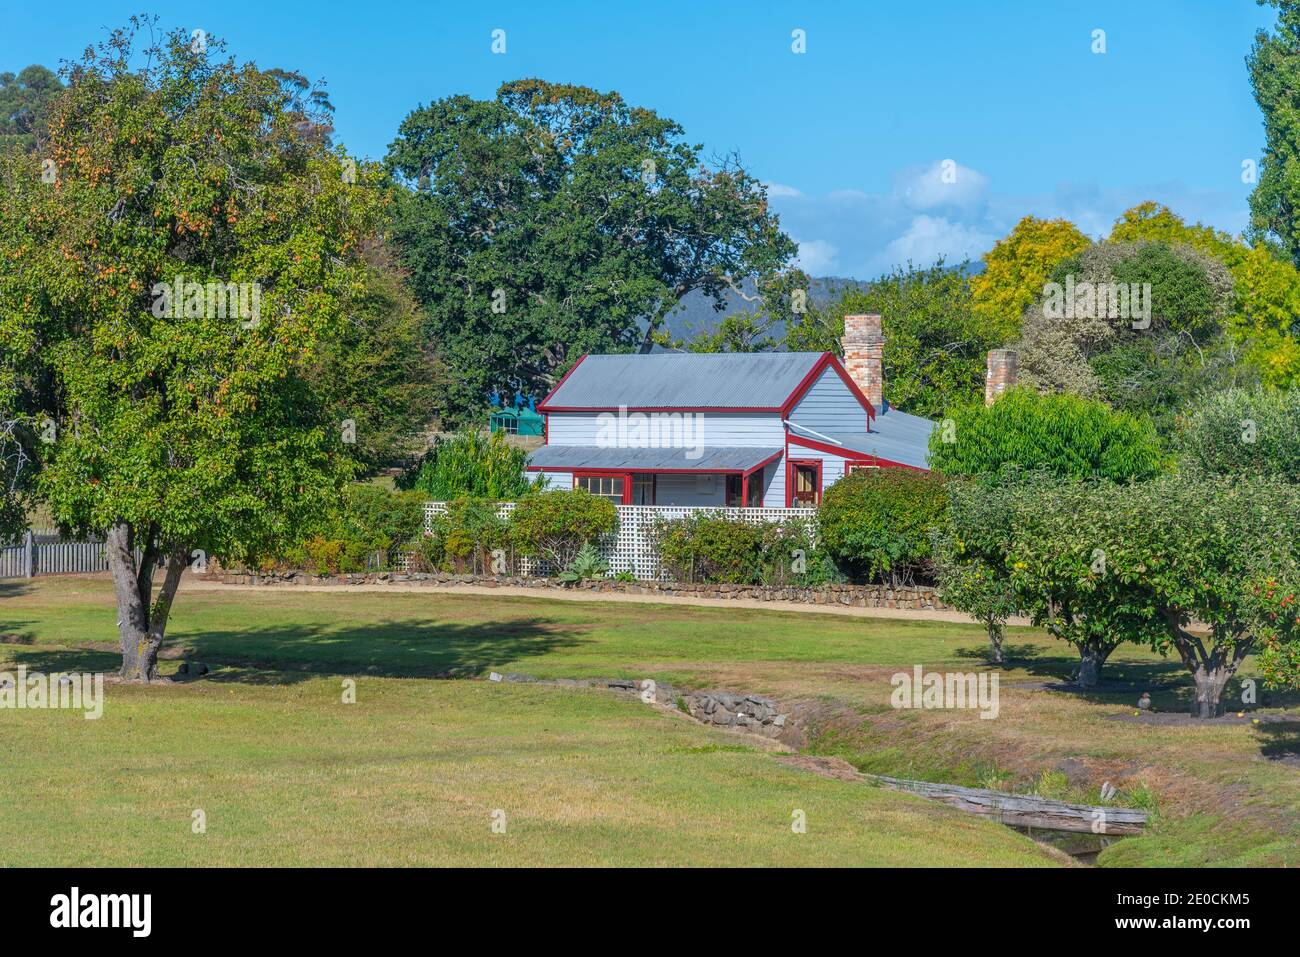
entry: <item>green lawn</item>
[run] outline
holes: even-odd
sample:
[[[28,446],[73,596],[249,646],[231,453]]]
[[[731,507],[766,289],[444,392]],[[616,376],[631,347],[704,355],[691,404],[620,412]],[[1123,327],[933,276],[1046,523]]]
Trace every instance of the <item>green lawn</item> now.
[[[554,654],[553,673],[564,671],[562,655],[575,650],[593,617],[583,608],[539,609],[414,597],[182,593],[175,638],[219,668],[209,680],[167,687],[110,686],[103,718],[91,722],[69,711],[0,711],[0,748],[7,786],[0,790],[0,863],[11,865],[453,865],[664,864],[824,865],[1055,864],[1061,860],[1009,830],[921,800],[788,767],[776,756],[737,738],[608,692],[486,682],[428,680],[428,675],[448,667],[523,665]],[[13,643],[0,646],[0,658],[48,671],[111,668],[113,655],[95,648],[113,632],[108,583],[65,579],[3,589],[0,628]],[[356,677],[356,704],[341,703],[344,675]],[[191,831],[194,811],[205,813],[206,834]],[[807,832],[791,830],[793,811],[803,811]],[[491,831],[495,811],[504,811],[505,834]],[[476,604],[480,621],[459,620]],[[225,665],[249,658],[258,666]],[[585,624],[564,623],[570,612]]]
[[[1149,689],[1162,710],[1182,709],[1185,680],[1175,665],[1136,647],[1119,651],[1108,669],[1119,685],[1086,697],[1046,687],[1073,667],[1071,650],[1030,629],[1012,629],[999,720],[983,721],[971,712],[896,711],[889,707],[889,675],[917,663],[943,670],[982,670],[983,633],[966,625],[680,606],[414,593],[183,589],[169,636],[178,651],[217,666],[210,679],[166,688],[110,687],[106,715],[96,723],[68,713],[0,711],[0,747],[9,786],[0,795],[0,863],[101,863],[500,863],[991,864],[1060,862],[1017,833],[933,804],[792,768],[754,744],[605,692],[431,678],[515,671],[541,677],[653,677],[681,684],[770,693],[813,714],[810,751],[843,757],[864,770],[1023,790],[1053,786],[1066,798],[1093,798],[1103,779],[1118,784],[1125,799],[1156,803],[1160,814],[1149,836],[1119,842],[1103,853],[1101,864],[1280,864],[1300,862],[1300,768],[1274,758],[1300,751],[1295,725],[1154,728],[1123,720],[1139,690]],[[109,584],[101,579],[52,579],[0,586],[0,659],[42,670],[112,670],[116,640]],[[190,834],[190,815],[200,807],[207,813],[208,834]],[[358,679],[357,705],[339,701],[345,677]],[[506,811],[507,834],[490,833],[494,809]],[[795,808],[807,812],[807,834],[790,832]]]

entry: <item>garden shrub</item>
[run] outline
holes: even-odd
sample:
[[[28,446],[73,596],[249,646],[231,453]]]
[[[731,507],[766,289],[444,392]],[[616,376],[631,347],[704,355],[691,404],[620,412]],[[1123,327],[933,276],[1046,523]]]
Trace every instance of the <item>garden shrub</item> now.
[[[402,549],[419,541],[423,526],[423,495],[413,492],[394,492],[376,484],[356,484],[346,487],[338,511],[319,520],[301,545],[290,549],[281,557],[262,561],[263,567],[282,567],[305,568],[322,575],[366,571],[372,553]]]
[[[509,519],[509,537],[518,552],[524,556],[546,560],[556,569],[564,569],[572,563],[583,545],[613,531],[617,526],[618,517],[615,505],[607,499],[593,495],[581,489],[545,491],[527,495],[518,501]]]
[[[414,541],[423,532],[425,496],[416,492],[391,491],[380,485],[367,483],[349,486],[345,493],[341,523],[349,538],[362,538],[381,539],[388,544],[376,547],[400,548]]]
[[[653,532],[662,568],[674,579],[685,582],[813,586],[841,579],[828,555],[815,548],[807,527],[800,521],[755,524],[706,511],[684,519],[658,522]]]
[[[1179,422],[1175,443],[1183,465],[1216,474],[1267,474],[1292,482],[1300,482],[1300,390],[1234,389],[1204,397],[1190,414]]]
[[[947,504],[943,478],[934,474],[893,468],[855,472],[829,487],[817,515],[819,543],[844,571],[863,580],[899,584],[913,581],[917,576],[931,578],[932,531],[944,525]]]
[[[591,543],[586,543],[579,550],[573,561],[558,576],[560,582],[567,585],[571,585],[586,580],[603,578],[607,576],[608,566]]]
[[[446,501],[467,497],[502,501],[515,500],[535,486],[527,478],[526,467],[527,451],[510,445],[502,432],[486,434],[469,430],[440,440],[413,466],[397,479],[398,488],[418,490],[433,500]]]
[[[508,522],[498,515],[499,505],[495,501],[463,497],[447,503],[447,512],[433,516],[429,533],[417,549],[416,568],[423,571],[443,570],[458,573],[484,574],[492,567],[491,552],[509,545]]]
[[[930,465],[934,471],[950,475],[969,476],[1000,473],[1008,467],[1047,472],[1061,477],[1096,478],[1125,481],[1150,477],[1165,469],[1166,463],[1159,437],[1150,421],[1129,413],[1112,410],[1105,403],[1071,394],[1039,395],[1028,387],[1012,389],[988,406],[978,402],[957,409],[932,432],[929,443]]]
[[[305,568],[319,575],[359,572],[366,570],[371,549],[369,542],[363,540],[330,538],[318,535],[304,542],[298,550],[291,551],[292,564]]]

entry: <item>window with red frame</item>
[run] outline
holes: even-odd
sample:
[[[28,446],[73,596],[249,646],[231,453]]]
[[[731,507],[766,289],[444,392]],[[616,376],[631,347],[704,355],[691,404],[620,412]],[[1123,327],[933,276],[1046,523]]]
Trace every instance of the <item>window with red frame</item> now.
[[[607,498],[620,505],[624,498],[625,480],[624,476],[600,476],[594,475],[584,476],[580,475],[574,477],[574,489],[583,489],[593,495]]]

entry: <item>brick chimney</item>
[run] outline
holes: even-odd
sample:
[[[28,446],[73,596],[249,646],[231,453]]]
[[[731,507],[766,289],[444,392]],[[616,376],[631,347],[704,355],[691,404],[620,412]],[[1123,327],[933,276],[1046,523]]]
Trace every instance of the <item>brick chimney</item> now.
[[[1014,350],[999,349],[989,351],[987,355],[985,398],[985,405],[991,405],[998,396],[1017,385],[1017,354]]]
[[[883,376],[883,349],[884,341],[881,316],[876,313],[844,316],[844,334],[841,340],[846,370],[879,414],[882,408]]]

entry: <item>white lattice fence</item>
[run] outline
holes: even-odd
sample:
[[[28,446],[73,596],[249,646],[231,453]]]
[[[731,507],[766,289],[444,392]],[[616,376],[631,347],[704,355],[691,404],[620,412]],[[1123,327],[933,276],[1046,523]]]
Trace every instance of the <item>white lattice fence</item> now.
[[[658,580],[667,577],[661,568],[654,538],[655,527],[659,522],[683,520],[699,515],[712,515],[753,524],[783,522],[796,519],[805,521],[811,535],[815,533],[815,508],[653,506],[618,505],[619,527],[602,550],[603,557],[609,562],[611,575],[629,570],[638,580]]]
[[[686,519],[696,515],[707,514],[758,524],[765,522],[783,522],[795,519],[804,521],[811,535],[815,534],[815,508],[651,506],[635,505],[617,505],[618,525],[617,530],[596,543],[597,549],[609,566],[609,574],[613,576],[626,571],[639,580],[658,580],[667,577],[661,568],[654,538],[655,525],[659,522]],[[425,533],[431,532],[433,516],[446,513],[446,502],[430,502],[425,505]],[[534,562],[521,556],[519,572],[524,575],[533,574]],[[513,511],[515,503],[507,501],[499,506],[498,515],[504,519]]]

